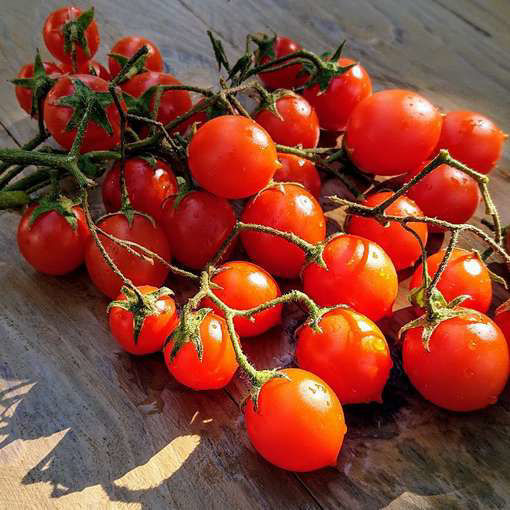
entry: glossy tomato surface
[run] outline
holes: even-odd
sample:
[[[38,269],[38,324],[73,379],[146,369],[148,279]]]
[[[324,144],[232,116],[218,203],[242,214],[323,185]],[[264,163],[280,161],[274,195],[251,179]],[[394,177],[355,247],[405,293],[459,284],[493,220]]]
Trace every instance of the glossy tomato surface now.
[[[299,183],[317,199],[320,197],[321,185],[321,181],[319,173],[316,167],[310,160],[302,158],[294,154],[282,153],[278,153],[278,159],[283,166],[275,172],[274,179],[277,182],[288,182]]]
[[[106,81],[110,81],[111,77],[110,72],[100,63],[94,60],[81,63],[78,67],[76,74],[90,74],[101,78]],[[72,65],[63,63],[61,66],[63,73],[73,74]]]
[[[502,305],[496,309],[494,320],[503,333],[507,341],[508,345],[510,349],[510,310],[505,307],[507,306]]]
[[[144,66],[148,71],[163,72],[163,61],[161,53],[157,46],[153,42],[142,36],[130,35],[132,36],[126,36],[118,40],[112,47],[108,60],[108,64],[111,75],[114,77],[119,73],[122,68],[121,64],[110,54],[119,55],[128,59],[128,60],[135,55],[138,50],[145,46],[149,49],[146,58]]]

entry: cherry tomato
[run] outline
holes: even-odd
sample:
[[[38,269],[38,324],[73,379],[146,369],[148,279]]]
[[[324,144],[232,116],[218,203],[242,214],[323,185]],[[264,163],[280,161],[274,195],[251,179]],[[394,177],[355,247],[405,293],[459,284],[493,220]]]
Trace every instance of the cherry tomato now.
[[[374,321],[390,315],[398,290],[398,281],[396,272],[391,260],[383,249],[375,243],[364,238],[352,235],[339,235],[328,241],[324,249],[323,258],[326,265],[325,269],[314,263],[309,264],[303,271],[304,291],[321,306],[331,306],[339,304],[345,304]]]
[[[284,153],[278,153],[278,159],[283,166],[275,172],[274,179],[277,182],[290,182],[299,183],[317,199],[320,197],[321,185],[320,175],[315,166],[311,161],[292,154]]]
[[[315,112],[306,99],[297,95],[290,95],[290,93],[276,100],[276,107],[281,117],[281,119],[274,113],[269,110],[264,109],[257,113],[255,120],[258,123],[267,131],[275,143],[290,146],[295,146],[300,145],[305,148],[313,148],[317,147],[320,133],[319,126],[319,120]]]
[[[162,214],[162,205],[165,199],[176,193],[178,188],[176,178],[168,164],[160,160],[155,160],[153,165],[147,160],[140,158],[130,158],[125,161],[125,177],[130,201],[133,208],[137,210],[148,214],[160,221]],[[121,206],[120,180],[120,162],[116,162],[106,175],[102,185],[102,194],[105,208],[109,213],[119,210]]]
[[[70,96],[77,93],[75,82],[79,80],[89,89],[94,92],[108,92],[108,83],[101,78],[91,75],[80,74],[71,76],[67,75],[62,76],[48,94],[44,104],[44,118],[48,130],[58,143],[66,150],[70,149],[76,136],[77,129],[66,130],[74,112],[73,107],[58,103],[63,97]],[[95,150],[108,150],[120,143],[120,116],[112,98],[112,102],[104,109],[112,130],[112,135],[92,120],[88,122],[80,150],[83,153]]]
[[[336,309],[325,314],[319,322],[320,332],[316,332],[308,325],[302,326],[297,333],[296,359],[300,367],[313,373],[322,378],[335,392],[342,405],[347,404],[366,403],[374,401],[382,402],[382,393],[393,364],[385,337],[378,327],[368,318],[350,309]]]
[[[498,326],[501,330],[506,338],[507,344],[510,349],[510,309],[508,308],[506,302],[496,309],[494,321]]]
[[[465,315],[442,321],[432,335],[430,341],[430,352],[425,350],[422,339],[423,327],[411,329],[405,333],[402,352],[404,369],[411,382],[423,397],[438,406],[453,411],[471,411],[484,408],[496,402],[507,381],[510,367],[508,348],[504,335],[493,321],[481,313],[465,309]]]
[[[267,461],[283,469],[300,472],[310,471],[329,466],[336,466],[337,460],[343,441],[347,429],[341,404],[332,389],[321,379],[312,373],[296,368],[290,368],[278,371],[291,379],[274,378],[263,385],[258,398],[258,407],[256,411],[253,402],[250,398],[245,408],[245,419],[248,435],[253,446]]]
[[[194,346],[191,341],[183,345],[172,362],[170,357],[174,344],[171,339],[164,349],[164,358],[169,371],[178,382],[195,390],[209,390],[220,389],[227,385],[234,375],[238,367],[235,353],[225,320],[213,313],[209,313],[200,324],[200,335],[203,347],[203,356],[201,362]]]
[[[178,324],[179,320],[174,299],[168,295],[163,295],[155,301],[156,314],[145,316],[136,344],[134,340],[134,318],[133,313],[118,306],[111,307],[109,313],[109,325],[111,333],[122,348],[129,353],[136,355],[145,355],[161,351],[168,336],[174,331]],[[157,290],[157,288],[149,285],[143,285],[138,288],[144,296]],[[116,301],[127,301],[125,294],[121,293],[117,296]]]
[[[51,54],[61,62],[71,64],[72,62],[72,55],[71,51],[66,51],[65,46],[64,27],[67,23],[76,21],[82,12],[79,8],[71,6],[67,6],[52,12],[45,21],[43,28],[43,36],[45,44]],[[88,54],[80,45],[76,44],[76,62],[80,64],[91,59],[96,52],[99,46],[99,31],[95,20],[93,19],[86,29],[84,33],[88,48]]]
[[[280,296],[281,292],[277,283],[266,271],[254,264],[243,261],[232,261],[221,266],[211,280],[211,281],[220,287],[213,289],[214,294],[230,307],[241,310],[253,308]],[[259,335],[281,322],[281,314],[283,305],[278,305],[267,309],[252,316],[254,320],[253,322],[247,317],[234,317],[234,323],[236,331],[241,337],[249,337]],[[203,306],[212,308],[214,312],[221,316],[225,315],[210,298],[203,300]]]
[[[246,205],[241,218],[244,223],[265,225],[286,232],[291,232],[310,243],[319,243],[325,239],[326,231],[326,224],[324,214],[318,202],[310,193],[300,186],[288,183],[266,189],[256,196]],[[240,235],[243,246],[251,259],[274,275],[286,278],[297,278],[305,261],[305,254],[303,250],[290,242],[272,234],[244,230]]]
[[[461,295],[469,296],[461,306],[486,313],[489,308],[492,298],[492,284],[489,272],[487,267],[477,254],[459,248],[455,248],[446,267],[439,280],[437,288],[448,302]],[[443,249],[427,258],[427,267],[429,275],[433,277],[437,271],[446,251]],[[410,283],[411,290],[422,285],[422,267],[421,263],[414,273]]]
[[[92,75],[97,76],[108,82],[112,79],[109,71],[101,64],[94,60],[84,62],[78,66],[78,74],[88,74]],[[70,74],[74,74],[72,70],[72,64],[61,64],[62,72]]]
[[[138,50],[145,46],[149,49],[146,58],[144,67],[149,71],[162,72],[163,70],[163,61],[161,53],[157,46],[149,40],[141,36],[125,36],[117,41],[113,46],[109,54],[119,55],[129,60],[129,59],[135,55]],[[119,73],[123,66],[113,57],[109,55],[108,64],[111,75],[114,77]]]
[[[349,156],[353,163],[363,171],[371,174],[388,176],[397,175],[415,170],[430,154],[437,144],[441,130],[442,119],[438,110],[426,99],[412,91],[395,89],[378,92],[362,100],[353,110],[348,122],[344,142]]]
[[[51,275],[62,275],[71,272],[83,263],[86,243],[90,235],[82,207],[77,206],[73,207],[72,211],[76,220],[76,228],[74,229],[64,216],[53,210],[42,214],[30,225],[32,215],[38,204],[33,204],[25,210],[18,226],[17,240],[20,251],[26,260],[39,272]]]
[[[328,87],[325,91],[321,92],[318,84],[309,87],[304,90],[303,95],[313,107],[318,115],[321,128],[332,131],[341,131],[345,130],[347,123],[352,112],[357,105],[364,99],[372,94],[372,86],[370,78],[365,69],[359,63],[348,71],[339,76],[333,78]],[[338,62],[340,66],[344,67],[355,63],[355,61],[349,58],[341,58]]]
[[[157,254],[165,260],[170,262],[171,254],[167,239],[161,228],[155,225],[146,216],[135,213],[131,226],[124,214],[118,213],[106,216],[98,222],[98,226],[107,233],[120,239],[137,243]],[[105,249],[119,269],[135,285],[151,285],[159,288],[166,279],[169,271],[166,265],[158,261],[150,262],[130,253],[123,247],[106,238],[103,234],[99,234],[99,238]],[[85,253],[85,262],[91,280],[99,290],[112,299],[118,295],[122,285],[121,280],[106,263],[92,236],[88,240]]]
[[[179,262],[193,269],[203,269],[206,265],[215,255],[235,226],[236,218],[233,208],[227,200],[203,191],[192,191],[183,197],[176,208],[174,198],[170,198],[164,202],[161,217],[161,225],[167,235],[173,255]]]
[[[275,145],[266,131],[252,120],[242,116],[226,115],[209,120],[194,134],[188,149],[189,154],[188,163],[194,179],[206,190],[221,197],[233,199],[244,198],[257,193],[269,183],[275,172],[281,165],[278,161]]]
[[[291,89],[303,85],[309,78],[306,74],[299,76],[303,69],[302,64],[296,64],[276,71],[264,72],[260,73],[259,76],[265,87],[272,90],[280,88],[285,89]],[[302,47],[288,37],[278,36],[273,46],[275,56],[274,59],[280,58],[302,49]],[[265,56],[260,59],[259,65],[268,63],[272,60],[269,56]]]
[[[469,111],[454,111],[448,113],[444,118],[440,139],[432,156],[435,156],[439,149],[448,149],[452,157],[459,160],[473,169],[485,174],[489,173],[501,157],[505,135],[492,120],[478,113]]]
[[[27,87],[17,86],[15,88],[15,93],[19,104],[24,111],[30,115],[32,111],[32,107],[33,93],[31,89]],[[44,62],[43,64],[46,74],[54,78],[62,74],[61,68],[57,65],[51,62]],[[29,64],[24,66],[23,66],[17,76],[20,79],[26,79],[34,77],[34,64]]]
[[[388,225],[383,225],[374,219],[353,215],[347,220],[347,231],[352,234],[364,237],[380,245],[392,260],[397,271],[411,266],[422,256],[421,247],[414,235],[397,222],[389,222]],[[400,196],[385,211],[388,215],[399,216],[411,216],[422,217],[423,213],[414,202],[405,196]],[[393,192],[381,192],[370,195],[361,203],[366,206],[374,207],[379,205],[392,196]],[[426,244],[428,235],[427,225],[425,223],[413,222],[407,225],[417,233],[424,245]]]

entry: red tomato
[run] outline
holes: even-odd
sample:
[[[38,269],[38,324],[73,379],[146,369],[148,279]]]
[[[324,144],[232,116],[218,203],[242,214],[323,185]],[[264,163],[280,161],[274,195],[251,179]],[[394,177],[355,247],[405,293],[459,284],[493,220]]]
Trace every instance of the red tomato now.
[[[506,303],[505,303],[496,309],[494,321],[499,327],[503,333],[506,339],[507,343],[510,349],[510,309],[506,308]]]
[[[302,184],[306,190],[310,192],[317,200],[320,197],[321,185],[320,175],[315,166],[311,161],[292,154],[284,153],[278,153],[278,159],[283,166],[275,172],[274,179],[277,182],[292,182]]]
[[[280,296],[281,292],[277,283],[266,271],[254,264],[243,261],[232,261],[221,266],[211,280],[220,287],[213,289],[214,294],[227,305],[234,309],[243,310],[253,308]],[[247,317],[234,317],[234,323],[236,331],[241,337],[249,337],[259,335],[281,322],[281,314],[283,305],[278,305],[253,315],[253,322]],[[224,316],[223,312],[215,305],[211,299],[207,298],[203,302],[203,307],[210,307],[217,315]]]
[[[461,295],[470,296],[462,304],[462,306],[485,313],[489,308],[492,298],[492,283],[488,269],[484,262],[474,253],[459,248],[455,248],[446,267],[439,280],[437,288],[448,302]],[[445,251],[444,249],[427,258],[427,267],[429,275],[433,277],[444,257]],[[422,285],[422,267],[421,263],[414,273],[410,283],[411,290]]]
[[[448,165],[442,164],[413,186],[407,193],[408,197],[414,200],[425,216],[433,217],[453,223],[459,224],[468,222],[475,212],[480,201],[479,187],[476,181],[462,171]],[[423,169],[424,165],[407,175],[404,180],[408,181]],[[445,230],[441,227],[429,224],[428,227],[430,232],[441,232]],[[444,197],[449,197],[445,201]]]
[[[478,113],[467,111],[454,111],[448,113],[443,120],[443,125],[440,138],[432,155],[435,156],[439,149],[447,148],[451,156],[477,171],[485,174],[489,173],[501,157],[505,135],[490,119]]]
[[[128,352],[135,355],[145,355],[161,351],[168,336],[174,331],[178,324],[179,320],[174,300],[170,295],[165,295],[158,298],[155,304],[158,313],[145,316],[136,344],[134,340],[134,317],[132,312],[117,306],[113,306],[109,312],[109,326],[112,334],[123,349]],[[157,290],[157,288],[149,285],[143,285],[138,288],[144,296]],[[116,301],[127,301],[125,295],[121,293],[117,296]]]
[[[46,212],[37,217],[34,223],[30,225],[32,215],[38,204],[33,204],[25,210],[18,226],[17,240],[20,251],[26,260],[39,272],[51,275],[62,275],[72,271],[82,264],[87,240],[90,235],[82,207],[74,206],[72,210],[77,222],[76,230],[69,223],[62,215],[55,211]]]
[[[200,361],[194,345],[191,341],[183,345],[172,362],[170,357],[174,344],[173,340],[169,342],[164,349],[164,358],[168,369],[178,382],[195,390],[209,390],[220,389],[227,385],[234,375],[238,367],[235,353],[225,320],[213,313],[209,313],[200,324],[200,335],[203,347],[203,354],[202,361]]]
[[[331,306],[339,304],[345,304],[374,321],[390,315],[398,290],[398,281],[396,272],[390,258],[379,245],[361,237],[350,235],[337,235],[326,244],[323,255],[326,269],[321,268],[317,263],[310,263],[303,271],[304,291],[321,306]]]
[[[189,157],[188,162],[193,178],[206,190],[219,196],[232,199],[244,198],[257,193],[269,184],[275,172],[281,165],[278,161],[275,145],[266,131],[252,120],[242,116],[226,115],[209,120],[194,135],[188,148]]]
[[[325,216],[318,202],[310,193],[300,186],[286,183],[266,189],[256,196],[246,205],[241,218],[244,223],[265,225],[282,231],[291,232],[310,243],[317,243],[325,240],[326,230]],[[251,259],[274,275],[286,278],[297,278],[305,261],[305,254],[302,249],[288,241],[272,234],[244,230],[240,235],[243,246]]]
[[[72,51],[66,52],[64,46],[64,27],[67,23],[76,21],[82,12],[79,8],[71,6],[67,6],[52,12],[45,21],[43,28],[43,36],[45,44],[51,54],[61,62],[71,64],[72,60]],[[80,64],[92,58],[96,52],[99,46],[99,34],[97,25],[95,20],[92,21],[84,32],[88,47],[88,53],[86,53],[82,47],[76,44],[76,62]]]
[[[422,327],[411,329],[405,333],[402,352],[404,369],[411,382],[423,397],[438,406],[453,411],[471,411],[481,409],[495,403],[506,383],[510,369],[508,347],[504,335],[493,321],[481,313],[465,309],[465,315],[441,322],[432,335],[430,342],[430,352],[425,350],[422,340]]]
[[[372,86],[370,78],[365,69],[359,63],[348,71],[339,76],[333,78],[328,87],[325,91],[321,92],[318,84],[309,87],[304,90],[303,95],[313,107],[318,115],[321,128],[332,131],[341,131],[345,130],[347,123],[352,112],[357,105],[364,99],[372,94]],[[355,63],[355,61],[349,58],[341,58],[338,62],[340,66],[344,67]]]
[[[86,87],[95,92],[108,92],[108,83],[102,79],[96,76],[80,74],[71,76],[65,75],[55,84],[48,94],[44,104],[44,119],[49,132],[64,149],[69,150],[76,136],[76,128],[67,131],[66,128],[73,115],[74,111],[72,107],[58,104],[62,97],[73,95],[76,91],[75,80],[80,80]],[[83,153],[95,150],[108,150],[120,143],[120,116],[113,100],[105,109],[109,123],[112,129],[111,135],[102,127],[92,120],[88,122],[80,150]]]
[[[411,232],[407,231],[402,225],[396,222],[390,222],[385,226],[374,219],[354,215],[348,218],[347,225],[348,233],[364,237],[380,245],[392,260],[396,270],[404,269],[413,265],[422,255],[420,244]],[[414,202],[405,196],[401,196],[384,211],[389,215],[398,216],[411,216],[422,217],[423,213]],[[369,196],[361,203],[366,206],[374,207],[379,205],[392,196],[393,192],[380,192]],[[425,246],[428,235],[427,225],[425,223],[413,222],[408,224],[418,235]]]
[[[275,143],[290,146],[295,146],[300,145],[305,148],[313,148],[317,147],[320,133],[319,126],[319,120],[315,112],[306,99],[297,95],[286,95],[276,101],[276,107],[282,119],[278,118],[277,115],[268,110],[262,110],[255,116],[255,121],[263,127],[269,134]]]
[[[314,374],[297,368],[290,368],[279,371],[291,379],[273,378],[262,386],[258,400],[258,407],[256,411],[253,402],[250,398],[245,406],[245,419],[248,435],[253,446],[267,461],[283,469],[300,472],[310,471],[329,466],[336,466],[338,456],[347,430],[341,405],[333,391],[327,384]]]
[[[352,162],[363,171],[372,174],[390,176],[409,172],[417,168],[430,154],[438,142],[441,129],[442,119],[440,113],[428,100],[413,92],[405,90],[393,89],[378,92],[366,98],[355,107],[349,119],[344,140],[345,147]]]
[[[135,213],[131,227],[124,214],[119,213],[104,217],[98,222],[98,226],[107,233],[120,239],[137,243],[155,253],[167,261],[171,258],[169,245],[165,235],[161,228],[155,225],[145,216]],[[100,239],[105,249],[119,269],[135,285],[151,285],[159,288],[167,278],[169,270],[163,263],[156,261],[152,263],[130,253],[125,249],[99,233]],[[85,254],[85,262],[91,280],[98,289],[112,299],[118,295],[122,285],[121,280],[106,263],[91,235],[87,244]]]
[[[84,62],[78,66],[78,74],[89,74],[97,76],[108,82],[110,81],[112,77],[107,69],[101,64],[94,60]],[[62,72],[70,74],[74,74],[72,70],[72,64],[61,64]]]
[[[296,64],[276,71],[264,72],[260,73],[259,76],[265,87],[272,90],[280,88],[285,89],[291,89],[303,85],[310,77],[306,75],[298,76],[304,67],[300,64]],[[302,49],[302,47],[289,38],[282,36],[278,36],[273,47],[275,56],[274,59],[280,58]],[[259,65],[268,63],[272,60],[269,56],[265,56],[260,60]]]
[[[145,62],[145,67],[148,71],[163,72],[163,61],[161,53],[157,46],[149,40],[141,36],[125,36],[117,41],[111,49],[110,54],[119,55],[128,59],[128,60],[135,55],[138,50],[144,46],[148,47],[148,53]],[[108,59],[108,64],[111,75],[114,77],[119,73],[123,66],[118,63],[111,55]]]
[[[319,322],[320,332],[314,332],[310,326],[305,325],[298,330],[297,335],[296,357],[299,366],[321,377],[334,391],[342,404],[368,403],[373,401],[382,402],[382,393],[393,364],[385,337],[378,327],[368,318],[350,309],[336,309],[324,315]]]
[[[15,90],[16,97],[21,108],[30,115],[32,110],[33,91],[29,88],[16,85]],[[54,78],[62,74],[61,68],[57,65],[51,62],[44,62],[43,64],[46,74]],[[29,64],[24,66],[23,66],[17,76],[18,79],[24,79],[33,78],[34,74],[34,64]]]
[[[227,200],[203,191],[191,191],[179,202],[178,207],[174,207],[174,198],[169,198],[163,205],[161,217],[161,224],[169,240],[173,256],[181,263],[193,269],[203,269],[206,265],[215,255],[234,227],[236,222],[236,218],[233,208]]]
[[[162,204],[166,198],[177,193],[178,185],[171,168],[168,164],[160,160],[155,160],[154,168],[147,160],[140,158],[130,158],[125,161],[125,177],[130,201],[133,208],[137,210],[148,214],[160,221],[162,214]],[[106,175],[102,185],[102,194],[105,208],[109,213],[119,210],[121,206],[120,179],[120,162],[116,162]]]

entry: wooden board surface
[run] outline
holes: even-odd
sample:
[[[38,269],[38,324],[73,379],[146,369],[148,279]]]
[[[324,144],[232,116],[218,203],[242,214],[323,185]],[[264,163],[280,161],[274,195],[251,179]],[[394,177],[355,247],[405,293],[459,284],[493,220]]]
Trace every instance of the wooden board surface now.
[[[506,508],[510,506],[510,468],[506,457],[510,444],[510,394],[507,390],[497,405],[480,413],[458,415],[441,411],[421,400],[395,369],[382,406],[351,406],[346,409],[349,431],[337,467],[301,476],[284,472],[265,463],[248,443],[238,408],[246,388],[238,378],[224,391],[194,394],[170,379],[159,355],[138,360],[121,353],[108,334],[105,312],[107,302],[90,284],[83,269],[65,278],[50,278],[35,273],[18,254],[15,238],[18,217],[13,213],[2,213],[0,223],[0,508],[361,508]],[[215,83],[215,67],[205,30],[212,29],[224,38],[228,54],[239,54],[246,32],[273,30],[291,36],[318,53],[348,38],[350,55],[360,59],[374,79],[376,89],[399,86],[418,90],[444,108],[470,108],[489,114],[508,131],[510,70],[510,4],[505,0],[334,1],[170,0],[101,0],[95,2],[102,38],[101,59],[118,36],[138,32],[155,41],[162,49],[168,70],[185,82],[203,85]],[[3,0],[0,21],[0,73],[4,80],[15,75],[21,65],[32,60],[35,47],[43,47],[40,30],[46,14],[62,2],[27,0]],[[246,342],[246,350],[258,367],[287,365],[292,362],[292,332],[302,317],[298,308],[290,308],[284,325],[255,341]],[[22,143],[36,131],[17,105],[10,84],[0,83],[0,146]],[[508,147],[500,167],[491,174],[491,187],[505,223],[510,222]],[[398,327],[411,316],[402,292],[394,318],[382,325],[392,344]],[[498,287],[494,303],[500,303],[505,293]],[[170,285],[183,289],[184,283],[171,280]],[[327,182],[328,193],[335,187]]]

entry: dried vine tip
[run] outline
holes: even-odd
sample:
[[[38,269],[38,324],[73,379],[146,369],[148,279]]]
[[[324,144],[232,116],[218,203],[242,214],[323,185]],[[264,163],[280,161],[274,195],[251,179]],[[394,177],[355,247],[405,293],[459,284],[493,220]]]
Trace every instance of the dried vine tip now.
[[[261,389],[265,384],[271,380],[276,378],[280,378],[285,379],[289,381],[291,380],[289,376],[278,369],[267,370],[257,371],[252,380],[251,381],[251,388],[249,396],[253,403],[256,412],[258,408],[258,401]]]

